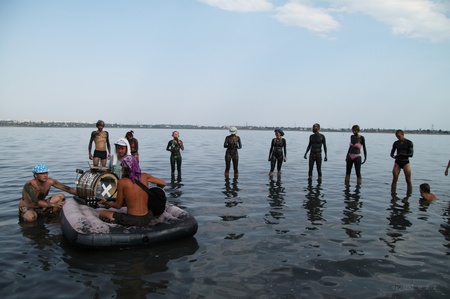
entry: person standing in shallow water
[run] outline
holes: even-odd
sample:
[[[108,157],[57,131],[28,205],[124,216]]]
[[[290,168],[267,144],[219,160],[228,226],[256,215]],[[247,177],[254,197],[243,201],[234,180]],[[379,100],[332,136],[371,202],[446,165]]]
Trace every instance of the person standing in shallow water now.
[[[109,139],[109,133],[103,130],[105,126],[104,121],[98,120],[96,124],[97,130],[92,132],[91,135],[88,147],[89,153],[89,159],[93,161],[94,167],[98,167],[99,162],[101,162],[102,167],[105,167],[108,159],[110,158],[111,151]],[[92,145],[93,141],[95,143],[95,147],[94,154],[92,154]]]
[[[131,131],[127,132],[125,136],[125,137],[128,141],[130,146],[131,155],[135,157],[138,162],[139,160],[139,156],[138,152],[139,146],[138,141],[135,137],[134,139],[134,133],[131,129]]]
[[[233,164],[234,176],[236,179],[238,176],[238,161],[239,163],[238,149],[242,148],[241,140],[239,136],[237,136],[237,127],[230,127],[229,129],[230,135],[225,138],[224,144],[224,148],[226,148],[225,159],[225,174],[224,172],[225,177],[229,177],[229,173],[231,166],[231,160]]]
[[[362,135],[359,134],[361,128],[357,125],[353,125],[352,130],[353,134],[350,138],[350,143],[346,158],[346,169],[345,184],[349,185],[351,171],[354,164],[357,180],[357,185],[361,185],[362,183],[361,169],[361,165],[364,164],[367,158],[367,153],[365,139]],[[361,153],[361,147],[363,148],[364,160],[362,160]]]
[[[169,141],[166,150],[171,152],[170,160],[171,168],[171,178],[173,182],[175,179],[175,166],[176,166],[178,173],[177,180],[181,182],[181,170],[182,158],[180,150],[184,150],[184,146],[183,142],[179,139],[179,132],[177,131],[173,131],[172,135],[173,139]]]
[[[286,144],[286,140],[281,137],[285,135],[282,129],[275,129],[274,131],[276,137],[272,139],[271,145],[269,153],[268,161],[272,162],[271,163],[270,169],[269,176],[273,176],[273,172],[275,168],[275,164],[277,167],[277,174],[281,176],[281,169],[283,162],[286,162],[287,158]]]
[[[391,185],[391,194],[395,195],[399,174],[402,169],[405,175],[405,179],[407,184],[407,190],[406,195],[409,196],[413,193],[412,192],[411,171],[409,159],[413,157],[413,143],[409,140],[405,138],[403,130],[396,130],[395,134],[398,140],[393,143],[391,151],[390,156],[395,159],[393,170],[392,169],[393,179]]]
[[[322,181],[322,173],[321,169],[322,161],[322,145],[324,150],[325,155],[324,160],[326,163],[327,159],[327,152],[326,139],[324,135],[320,133],[320,124],[315,123],[312,128],[313,133],[310,137],[308,146],[304,155],[304,159],[307,159],[307,154],[309,150],[311,150],[309,158],[309,162],[308,181],[312,180],[314,162],[316,165],[318,176],[318,182]]]

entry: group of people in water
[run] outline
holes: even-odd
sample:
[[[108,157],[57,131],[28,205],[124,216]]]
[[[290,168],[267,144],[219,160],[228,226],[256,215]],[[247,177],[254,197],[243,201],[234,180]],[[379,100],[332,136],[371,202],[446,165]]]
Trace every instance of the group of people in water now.
[[[127,132],[124,138],[120,138],[114,144],[115,148],[112,156],[109,138],[109,133],[104,130],[105,123],[100,120],[96,123],[97,130],[92,132],[88,146],[89,157],[93,162],[93,169],[100,171],[110,171],[118,177],[116,201],[103,200],[99,202],[105,206],[118,209],[122,206],[126,197],[127,212],[125,216],[117,211],[106,210],[99,213],[99,217],[113,223],[143,226],[152,215],[147,206],[148,200],[148,194],[135,182],[139,181],[145,186],[152,183],[162,188],[166,186],[166,182],[147,173],[142,172],[139,165],[139,146],[133,131]],[[22,196],[19,202],[19,214],[22,220],[29,222],[35,221],[40,213],[57,213],[65,203],[65,196],[61,193],[48,197],[51,186],[76,196],[78,191],[47,176],[49,170],[45,164],[38,164],[32,169],[33,179],[23,185]],[[405,138],[403,130],[397,130],[395,134],[398,140],[393,143],[390,155],[395,161],[392,173],[391,193],[395,195],[399,174],[403,170],[407,186],[407,196],[412,194],[411,171],[409,159],[414,156],[413,143]],[[346,167],[345,184],[349,184],[351,171],[354,167],[358,185],[362,184],[361,166],[367,160],[367,152],[365,139],[360,133],[359,125],[354,125],[346,158]],[[327,161],[327,151],[326,138],[320,131],[320,125],[316,122],[312,127],[312,132],[304,156],[305,160],[309,158],[308,181],[312,180],[314,164],[316,166],[319,184],[322,178],[321,166],[323,161]],[[283,130],[279,128],[274,130],[275,136],[271,142],[268,159],[270,166],[269,176],[273,176],[276,167],[278,176],[280,175],[283,162],[287,160],[287,146]],[[238,150],[242,148],[242,143],[235,127],[229,127],[230,135],[226,136],[224,143],[225,153],[225,177],[229,176],[231,165],[233,165],[234,177],[237,178],[239,173],[238,169],[239,159]],[[181,153],[184,149],[184,144],[179,138],[179,132],[175,130],[165,149],[171,153],[170,158],[172,181],[177,170],[177,180],[181,182],[181,168],[182,160]],[[420,194],[424,200],[433,200],[437,198],[431,192],[429,184],[420,184]],[[444,173],[447,177],[450,166],[450,159]],[[92,154],[92,144],[96,145]]]

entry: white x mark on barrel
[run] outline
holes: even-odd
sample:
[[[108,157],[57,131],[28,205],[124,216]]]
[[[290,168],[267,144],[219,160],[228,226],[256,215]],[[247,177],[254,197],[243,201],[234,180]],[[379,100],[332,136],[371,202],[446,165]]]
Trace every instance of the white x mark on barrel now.
[[[111,194],[109,193],[109,189],[110,191],[112,187],[111,185],[105,186],[105,185],[103,182],[102,185],[103,191],[101,195],[104,196],[105,196],[106,193],[110,198]]]

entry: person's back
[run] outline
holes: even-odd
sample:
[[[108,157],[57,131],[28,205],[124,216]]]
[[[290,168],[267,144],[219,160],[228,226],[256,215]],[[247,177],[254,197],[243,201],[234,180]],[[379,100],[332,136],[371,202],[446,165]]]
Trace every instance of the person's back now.
[[[121,178],[118,183],[118,188],[123,192],[122,196],[126,199],[127,207],[127,214],[138,216],[142,216],[148,214],[148,209],[147,205],[148,201],[148,194],[140,187],[135,183],[134,183],[128,178]]]

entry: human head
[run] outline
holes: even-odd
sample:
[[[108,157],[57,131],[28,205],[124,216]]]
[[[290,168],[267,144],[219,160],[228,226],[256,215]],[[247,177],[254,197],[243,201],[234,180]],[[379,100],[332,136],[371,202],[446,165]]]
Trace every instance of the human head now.
[[[141,179],[141,170],[139,166],[139,164],[137,160],[134,156],[130,155],[126,155],[123,159],[121,163],[122,167],[122,177],[126,177],[128,178],[134,183],[136,179],[139,180]]]
[[[37,164],[32,170],[33,174],[35,174],[48,173],[49,170],[45,164]]]
[[[105,124],[103,120],[98,120],[96,124],[96,127],[99,128],[100,126],[103,127],[105,126]]]
[[[177,138],[179,137],[179,132],[177,131],[173,131],[172,133],[172,137]]]
[[[131,154],[130,147],[128,140],[125,138],[120,138],[113,144],[115,144],[115,148],[118,159],[121,160],[125,155],[129,155]]]
[[[398,129],[397,131],[396,129],[395,136],[400,140],[404,139],[404,131],[400,129]]]
[[[431,191],[430,185],[427,183],[422,183],[420,186],[420,191],[426,193],[430,193]]]
[[[234,126],[233,126],[229,128],[229,132],[233,135],[236,135],[237,133],[237,128]]]
[[[284,133],[282,129],[280,128],[278,128],[274,130],[275,134],[279,133],[281,135],[279,136],[284,136]]]
[[[359,125],[353,125],[352,128],[352,132],[356,134],[360,132],[360,128]]]
[[[315,133],[319,131],[320,129],[320,124],[316,123],[314,125],[313,123],[312,130],[314,133]]]
[[[131,129],[131,131],[127,132],[125,136],[128,140],[130,140],[134,137],[134,133]]]

